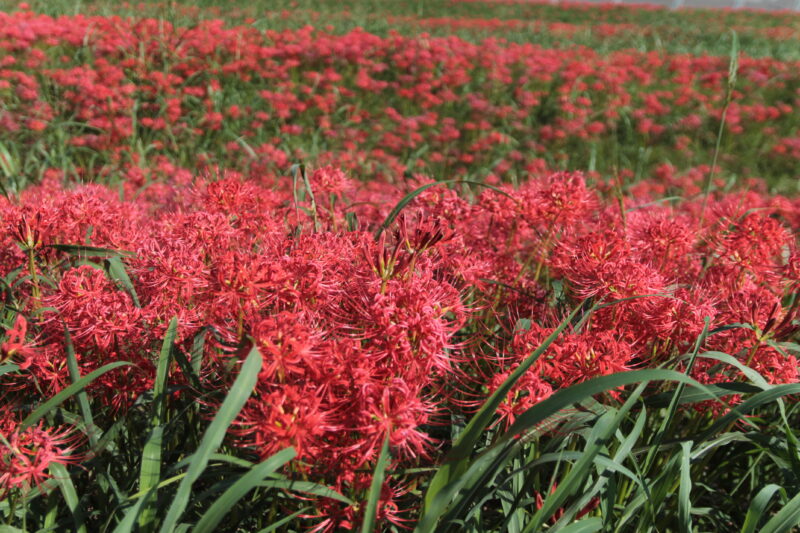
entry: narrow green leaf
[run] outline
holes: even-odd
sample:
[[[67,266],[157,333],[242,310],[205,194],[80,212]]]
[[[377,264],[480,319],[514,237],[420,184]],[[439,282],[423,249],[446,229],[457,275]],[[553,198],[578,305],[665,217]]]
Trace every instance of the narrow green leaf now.
[[[83,390],[76,394],[90,444],[93,448],[97,443],[99,430],[94,426],[93,417],[86,392]],[[65,325],[64,330],[67,365],[70,378],[73,383],[77,382],[81,378],[73,343],[70,332]]]
[[[191,463],[188,468],[186,477],[181,481],[160,531],[162,533],[172,533],[179,519],[182,515],[189,501],[192,485],[200,476],[205,469],[211,456],[221,444],[230,425],[249,398],[257,381],[262,364],[262,358],[257,349],[253,347],[246,359],[235,381],[217,413],[205,433]]]
[[[285,517],[278,521],[265,528],[261,529],[258,533],[270,533],[276,530],[282,526],[289,523],[303,513],[309,511],[312,507],[306,507],[290,515]]]
[[[86,533],[86,527],[84,524],[84,516],[79,506],[79,500],[74,486],[68,471],[64,465],[55,462],[51,462],[49,468],[58,485],[73,518],[75,529],[78,533]]]
[[[95,257],[118,256],[135,256],[133,252],[122,250],[116,250],[105,248],[83,245],[61,244],[51,244],[45,246],[47,247],[74,255]]]
[[[572,523],[562,528],[557,529],[552,529],[549,531],[557,531],[561,533],[593,533],[602,529],[603,525],[602,519],[599,517],[593,517],[581,520]]]
[[[691,502],[690,496],[692,487],[691,472],[691,452],[693,441],[681,442],[681,454],[680,483],[678,499],[678,514],[680,530],[684,533],[692,533]]]
[[[760,531],[763,533],[788,533],[795,530],[800,523],[800,493],[798,493],[768,521]]]
[[[752,500],[748,509],[742,529],[740,533],[754,533],[756,528],[763,518],[767,509],[769,503],[773,496],[781,490],[781,487],[775,484],[768,484],[761,489]]]
[[[424,185],[407,194],[399,201],[376,231],[374,236],[377,241],[380,236],[392,223],[406,206],[415,198],[428,189],[435,186],[442,185],[462,183],[475,185],[488,188],[505,196],[515,200],[510,194],[495,186],[486,183],[468,180],[441,180],[430,183]]]
[[[278,452],[252,468],[247,473],[243,475],[218,498],[204,514],[193,530],[193,533],[213,533],[220,522],[233,507],[249,492],[258,486],[263,479],[274,472],[293,459],[296,455],[293,448],[287,448]]]
[[[125,290],[131,297],[135,305],[140,308],[141,304],[134,286],[120,257],[118,256],[112,256],[105,260],[106,266],[106,270],[110,278],[120,283]]]
[[[4,364],[0,366],[0,376],[5,375],[5,374],[18,371],[19,369],[18,365],[14,364]]]
[[[96,370],[81,378],[52,397],[42,404],[23,420],[20,426],[20,430],[24,430],[37,422],[51,410],[59,405],[75,394],[85,389],[89,384],[100,376],[112,370],[125,366],[131,366],[132,363],[125,361],[118,361],[106,365]]]
[[[561,479],[555,491],[545,497],[543,504],[526,526],[524,533],[538,532],[542,526],[565,502],[568,497],[578,491],[585,483],[593,468],[596,458],[619,427],[635,403],[639,401],[639,397],[645,385],[641,383],[635,394],[628,398],[621,408],[617,411],[610,409],[597,420],[593,427],[584,447],[582,456],[572,467],[563,479]]]
[[[561,409],[579,403],[589,397],[619,387],[647,381],[674,381],[687,384],[705,391],[709,397],[714,397],[713,392],[703,385],[682,373],[670,370],[660,369],[648,369],[616,373],[599,377],[557,391],[551,396],[522,413],[509,428],[499,441],[508,440],[532,427]]]
[[[796,394],[800,394],[800,384],[784,384],[782,385],[776,385],[771,388],[752,396],[741,403],[731,407],[730,411],[723,416],[717,419],[706,431],[697,438],[698,442],[706,440],[721,430],[737,420],[743,418],[748,413],[759,406],[776,401],[788,395]]]
[[[522,376],[539,358],[563,331],[577,314],[580,310],[580,306],[575,308],[529,357],[524,360],[515,370],[485,402],[464,429],[448,454],[441,466],[431,480],[425,496],[424,510],[426,514],[440,490],[464,471],[468,465],[469,458],[476,444],[493,417],[497,408],[506,397],[514,385]],[[556,410],[549,414],[554,414]]]
[[[288,491],[292,491],[336,500],[350,506],[355,505],[354,501],[328,487],[316,483],[304,481],[297,481],[285,479],[278,479],[261,482],[261,486],[267,488],[276,488]]]
[[[376,521],[377,509],[385,476],[385,472],[391,459],[389,451],[389,435],[387,434],[384,441],[379,457],[376,464],[371,482],[362,525],[361,529],[362,533],[372,533],[375,527]]]
[[[139,492],[146,492],[158,485],[161,475],[162,449],[163,437],[166,414],[166,388],[174,343],[177,333],[178,321],[177,317],[173,317],[169,324],[162,343],[156,370],[156,375],[153,386],[153,400],[150,421],[150,433],[142,451],[139,480]],[[148,531],[153,529],[156,518],[156,511],[155,500],[150,500],[144,506],[138,519],[138,525],[143,530]]]

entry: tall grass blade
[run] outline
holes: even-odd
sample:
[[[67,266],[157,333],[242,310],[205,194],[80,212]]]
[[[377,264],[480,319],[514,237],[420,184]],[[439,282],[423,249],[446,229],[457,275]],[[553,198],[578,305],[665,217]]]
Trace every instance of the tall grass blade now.
[[[386,469],[391,461],[391,457],[389,451],[389,435],[387,434],[384,440],[379,457],[376,464],[371,482],[365,509],[363,522],[361,529],[362,533],[372,533],[375,527],[377,514],[377,509],[385,476]]]
[[[758,525],[763,519],[769,503],[773,496],[781,490],[781,487],[775,484],[768,484],[761,489],[752,500],[748,509],[742,529],[740,533],[754,533]]]
[[[444,463],[432,478],[425,496],[424,510],[431,507],[439,492],[456,477],[465,471],[471,454],[476,444],[493,417],[497,408],[506,397],[514,385],[522,376],[538,359],[564,330],[581,309],[579,305],[573,310],[530,356],[523,361],[517,368],[484,403],[477,413],[473,417],[462,432],[445,459]],[[556,410],[549,414],[554,414]]]
[[[415,198],[428,189],[435,186],[461,183],[474,185],[488,188],[513,200],[517,200],[513,196],[499,188],[489,184],[481,182],[469,180],[441,180],[426,184],[405,195],[396,205],[376,231],[374,236],[377,241],[380,236],[392,223],[406,206]]]
[[[110,278],[120,283],[125,290],[131,297],[136,307],[141,308],[141,304],[134,286],[120,257],[118,256],[110,256],[105,261],[106,265],[106,269]]]
[[[142,451],[139,481],[139,491],[147,491],[159,483],[161,473],[162,447],[163,436],[166,413],[166,387],[174,342],[177,334],[178,318],[173,316],[168,326],[160,351],[153,388],[153,401],[150,422],[150,433]],[[154,504],[151,500],[142,511],[138,521],[139,527],[148,531],[155,519],[156,509]]]
[[[260,533],[270,533],[277,530],[284,525],[289,523],[296,518],[302,514],[310,510],[312,507],[305,507],[296,512],[281,519],[267,527],[262,529],[257,532]]]
[[[19,369],[18,365],[14,364],[2,364],[4,365],[0,365],[0,376],[2,376],[8,373],[15,372],[19,370]]]
[[[59,463],[53,462],[48,466],[51,472],[58,485],[62,495],[72,515],[76,533],[86,533],[87,529],[84,523],[84,515],[79,506],[79,500],[72,480],[66,467]]]
[[[607,442],[617,430],[634,404],[638,400],[645,385],[640,384],[635,394],[628,398],[623,406],[617,411],[610,409],[600,417],[594,425],[582,451],[581,457],[572,467],[569,472],[559,483],[554,493],[548,495],[539,509],[523,531],[523,533],[531,533],[539,530],[546,520],[550,518],[564,503],[569,496],[581,488],[590,474],[597,456],[605,446]]]
[[[235,381],[217,413],[206,431],[196,452],[188,468],[186,477],[181,481],[166,517],[160,529],[160,533],[172,533],[178,521],[188,504],[193,483],[198,479],[207,466],[210,456],[215,452],[223,440],[228,428],[249,398],[257,381],[262,364],[262,358],[257,349],[253,347],[247,357]]]
[[[59,405],[75,394],[83,390],[96,379],[100,376],[112,370],[125,366],[131,366],[132,363],[125,361],[118,361],[116,362],[107,364],[81,378],[52,397],[42,404],[23,420],[20,426],[20,430],[24,430],[36,423],[52,409]]]
[[[552,529],[552,531],[557,531],[560,533],[594,533],[601,530],[603,527],[603,523],[601,517],[592,517],[587,519],[583,519],[572,523],[562,528],[557,529]]]
[[[287,448],[278,452],[259,464],[243,475],[218,498],[204,514],[194,528],[192,533],[213,533],[221,521],[226,515],[248,492],[257,487],[264,478],[273,473],[294,458],[296,454],[293,448]]]
[[[690,498],[692,485],[691,472],[691,457],[692,441],[681,442],[680,484],[678,498],[678,515],[680,531],[684,533],[692,533],[691,502]]]
[[[800,493],[798,493],[766,523],[760,531],[763,533],[787,533],[791,531],[795,531],[797,526],[800,525]]]
[[[79,406],[90,444],[93,448],[97,444],[98,434],[97,428],[94,426],[93,417],[86,392],[82,390],[77,395]],[[66,326],[64,327],[65,343],[65,347],[68,371],[72,382],[76,382],[81,378],[73,343],[70,332]]]

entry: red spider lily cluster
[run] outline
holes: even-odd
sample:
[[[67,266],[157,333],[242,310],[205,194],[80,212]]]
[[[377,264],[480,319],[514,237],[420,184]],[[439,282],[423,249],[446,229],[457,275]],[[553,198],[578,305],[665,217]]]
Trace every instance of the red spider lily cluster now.
[[[470,413],[549,334],[571,308],[588,303],[607,304],[558,338],[510,393],[499,414],[505,423],[562,387],[613,372],[658,365],[687,351],[704,329],[739,324],[709,336],[703,348],[728,352],[776,383],[797,381],[797,362],[788,341],[796,337],[797,305],[790,297],[800,282],[800,254],[797,250],[800,202],[755,191],[693,196],[676,203],[656,201],[673,190],[696,191],[695,175],[680,176],[664,171],[620,197],[615,189],[589,183],[581,173],[542,174],[515,188],[506,185],[465,196],[440,184],[427,187],[388,228],[383,225],[388,210],[409,190],[431,183],[420,175],[401,186],[377,182],[362,185],[331,166],[309,172],[305,180],[237,175],[166,182],[151,194],[127,183],[123,193],[98,184],[64,188],[55,176],[0,204],[5,228],[0,266],[20,311],[6,333],[3,356],[23,370],[5,378],[14,398],[47,397],[69,384],[64,330],[68,330],[82,376],[111,361],[131,361],[133,366],[109,372],[92,384],[88,392],[120,416],[153,385],[156,355],[170,318],[178,316],[178,344],[189,354],[197,336],[207,336],[198,378],[205,386],[226,388],[234,376],[240,343],[251,338],[264,359],[256,388],[229,435],[243,453],[266,457],[287,445],[296,447],[302,474],[352,496],[365,492],[371,479],[371,468],[387,435],[397,466],[428,464],[439,455],[432,431],[454,412]],[[74,443],[42,427],[19,432],[8,421],[9,449],[66,461]],[[121,283],[102,260],[76,260],[65,245],[129,251],[122,259],[131,286]],[[317,503],[318,528],[333,529],[357,524],[360,510],[332,500]],[[403,476],[385,483],[381,517],[401,523],[407,514]],[[6,490],[42,481],[41,462],[7,460]],[[699,360],[691,373],[705,383],[742,379],[737,371]],[[190,378],[176,365],[169,379],[185,384]]]
[[[0,14],[0,94],[5,104],[0,114],[2,141],[46,152],[57,167],[83,178],[140,172],[143,180],[168,163],[186,167],[211,163],[253,174],[281,171],[297,160],[335,165],[363,177],[392,177],[407,171],[449,176],[521,175],[547,168],[584,167],[592,161],[617,161],[617,170],[635,170],[648,163],[635,154],[655,151],[683,170],[698,166],[698,155],[713,147],[727,95],[728,58],[621,51],[603,55],[582,46],[558,50],[490,38],[476,44],[457,37],[379,36],[356,30],[339,36],[307,27],[298,30],[260,31],[251,26],[227,27],[219,20],[203,21],[192,27],[174,27],[160,20],[92,16],[52,17],[19,11]],[[727,138],[723,167],[748,176],[787,177],[796,163],[797,64],[770,59],[742,56],[726,117]],[[612,149],[619,145],[632,147],[625,164]],[[67,145],[63,154],[52,154],[50,146],[63,140]],[[450,22],[429,20],[434,26]]]

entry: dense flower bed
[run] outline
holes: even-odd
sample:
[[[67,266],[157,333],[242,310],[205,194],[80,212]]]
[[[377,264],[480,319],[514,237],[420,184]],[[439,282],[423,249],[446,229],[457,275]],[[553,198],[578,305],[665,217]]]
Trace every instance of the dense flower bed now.
[[[380,445],[387,434],[398,465],[426,464],[438,456],[433,430],[453,413],[469,412],[543,341],[570,309],[582,304],[618,302],[595,312],[586,323],[565,332],[516,386],[500,410],[505,422],[559,388],[617,371],[656,366],[688,350],[709,320],[712,332],[704,348],[728,352],[775,383],[797,381],[797,363],[789,340],[795,337],[797,305],[789,296],[800,281],[796,233],[800,223],[799,201],[754,191],[721,193],[704,200],[691,176],[681,179],[668,174],[639,184],[621,198],[613,188],[588,184],[581,173],[543,174],[516,188],[505,186],[465,196],[440,184],[425,189],[386,230],[375,236],[390,208],[406,191],[396,185],[354,182],[332,166],[310,172],[307,187],[289,178],[243,177],[230,173],[219,180],[196,179],[178,172],[174,181],[142,189],[130,181],[119,191],[98,184],[63,188],[56,176],[0,204],[4,228],[0,268],[6,282],[4,361],[16,363],[23,372],[3,377],[6,399],[5,435],[15,449],[30,441],[25,453],[5,455],[1,477],[4,493],[42,483],[49,460],[73,461],[82,448],[59,427],[14,431],[15,410],[50,397],[70,383],[64,329],[69,332],[81,376],[118,359],[135,365],[109,372],[91,385],[90,395],[120,417],[154,385],[156,355],[171,316],[178,316],[178,342],[200,370],[195,377],[176,364],[170,382],[225,388],[236,372],[240,344],[250,337],[265,358],[256,388],[230,433],[243,454],[265,457],[286,446],[295,446],[304,476],[355,496],[367,489]],[[320,527],[344,527],[358,519],[358,509],[322,499],[316,509]],[[381,516],[394,521],[405,517],[403,478],[387,480]],[[738,372],[698,361],[691,374],[703,383],[737,380]],[[678,187],[689,196],[684,201],[657,201]],[[431,183],[422,177],[403,185],[409,188]],[[207,340],[201,352],[191,350],[200,337]],[[193,385],[179,394],[201,394]]]
[[[583,47],[555,50],[492,38],[476,44],[457,38],[380,37],[358,30],[339,36],[311,29],[262,32],[250,26],[227,27],[220,21],[203,21],[192,27],[174,27],[162,20],[80,16],[53,18],[22,11],[0,15],[0,93],[5,105],[0,114],[0,143],[13,148],[15,179],[41,177],[42,167],[29,158],[46,159],[51,166],[82,177],[116,176],[130,168],[156,169],[163,158],[186,167],[209,162],[258,174],[287,168],[295,160],[338,165],[362,177],[392,177],[409,170],[449,177],[522,176],[545,169],[586,168],[604,175],[622,172],[638,179],[666,159],[682,171],[708,162],[728,95],[728,58],[619,51],[605,56]],[[778,180],[791,175],[797,160],[796,109],[799,85],[796,63],[742,56],[728,111],[721,166],[729,172]]]

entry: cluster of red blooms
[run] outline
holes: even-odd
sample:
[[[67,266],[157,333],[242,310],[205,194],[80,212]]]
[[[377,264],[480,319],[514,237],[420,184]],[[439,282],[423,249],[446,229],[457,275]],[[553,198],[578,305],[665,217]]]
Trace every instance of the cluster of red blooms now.
[[[221,20],[202,21],[191,27],[174,27],[161,20],[77,15],[54,18],[25,11],[0,14],[0,140],[11,145],[48,147],[55,142],[67,144],[60,167],[83,177],[112,176],[139,168],[155,168],[163,157],[184,168],[210,163],[256,175],[285,169],[296,160],[338,165],[358,176],[395,176],[407,171],[446,176],[484,176],[487,170],[522,175],[545,164],[550,168],[591,167],[610,174],[610,165],[630,159],[630,168],[650,164],[641,157],[657,144],[660,156],[683,169],[697,165],[696,151],[713,147],[726,95],[729,58],[624,51],[603,55],[582,46],[556,50],[492,38],[476,44],[457,37],[405,37],[395,33],[382,37],[358,30],[339,36],[307,27],[297,30],[261,31],[250,25],[227,28]],[[740,175],[787,176],[796,163],[798,65],[773,59],[742,56],[736,89],[726,115],[725,168]],[[624,157],[613,156],[615,147],[626,152]]]
[[[542,174],[515,188],[506,184],[470,197],[436,184],[416,197],[394,223],[375,237],[390,208],[409,190],[431,182],[418,175],[401,186],[380,182],[358,183],[331,166],[308,173],[308,189],[300,179],[225,174],[218,180],[175,174],[172,180],[142,189],[132,180],[118,190],[95,184],[65,188],[56,174],[16,198],[0,200],[4,231],[0,239],[0,273],[10,282],[3,361],[16,363],[21,371],[1,377],[11,399],[47,397],[69,384],[64,328],[69,331],[81,375],[120,359],[134,364],[105,374],[91,385],[89,394],[115,416],[122,416],[135,399],[152,388],[159,345],[172,316],[178,316],[178,346],[188,354],[197,336],[207,335],[199,379],[207,386],[225,387],[236,374],[229,369],[239,358],[236,345],[250,337],[264,357],[256,388],[231,431],[230,440],[244,451],[265,457],[288,445],[296,447],[302,474],[347,494],[360,495],[369,487],[372,466],[387,435],[397,465],[430,464],[437,456],[430,428],[447,420],[447,410],[472,409],[541,343],[570,308],[590,300],[599,304],[634,297],[596,311],[581,327],[567,330],[523,378],[499,413],[506,421],[558,389],[599,375],[659,364],[689,349],[709,318],[711,327],[742,324],[710,335],[704,348],[729,352],[776,383],[797,381],[798,367],[787,340],[796,338],[797,304],[785,298],[800,284],[800,253],[797,248],[800,202],[758,191],[721,193],[702,200],[696,172],[682,175],[667,166],[620,197],[615,188],[590,185],[581,173]],[[63,430],[40,427],[19,431],[16,415],[4,417],[0,489],[22,490],[45,479],[44,463],[70,461],[75,443]],[[67,256],[67,244],[130,251],[121,260],[131,283],[123,284],[100,259]],[[331,530],[356,524],[359,511],[334,500],[317,501],[317,528]],[[398,523],[408,516],[403,479],[389,479],[384,487],[381,517]],[[741,378],[736,372],[701,361],[694,368],[693,375],[706,383]],[[687,199],[678,203],[655,202],[678,188],[686,191]],[[187,382],[176,365],[169,379]]]

